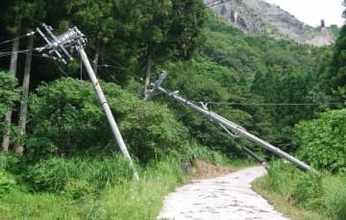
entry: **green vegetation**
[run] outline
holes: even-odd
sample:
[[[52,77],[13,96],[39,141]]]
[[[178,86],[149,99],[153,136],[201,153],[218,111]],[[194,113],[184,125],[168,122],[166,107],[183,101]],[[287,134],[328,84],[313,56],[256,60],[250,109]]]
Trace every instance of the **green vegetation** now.
[[[45,1],[3,0],[0,10],[0,117],[4,118],[8,110],[13,110],[12,125],[0,120],[0,135],[11,130],[9,147],[3,146],[0,156],[0,219],[129,219],[155,219],[160,209],[163,197],[175,187],[190,178],[183,170],[184,165],[192,166],[199,159],[215,163],[232,163],[248,164],[245,155],[239,150],[239,146],[248,146],[267,160],[276,160],[270,154],[245,140],[231,137],[217,124],[201,116],[196,112],[161,95],[155,96],[152,102],[141,101],[148,84],[157,78],[151,73],[164,68],[169,74],[162,87],[178,91],[188,99],[207,104],[208,108],[242,126],[252,133],[294,155],[321,171],[319,175],[307,174],[285,164],[274,162],[267,176],[257,182],[258,190],[287,202],[300,209],[298,219],[320,218],[345,219],[345,144],[345,45],[346,27],[342,28],[334,46],[314,47],[284,40],[276,40],[263,36],[249,36],[217,19],[210,13],[201,0],[99,1],[94,0],[66,1],[49,0]],[[34,29],[43,22],[53,26],[56,34],[64,32],[72,24],[76,24],[88,38],[86,49],[130,153],[140,174],[140,181],[132,181],[132,171],[119,152],[108,124],[91,85],[76,59],[64,67],[52,60],[44,59],[35,51],[32,63],[29,100],[20,100],[17,82],[21,83],[25,60],[26,33]],[[28,116],[24,135],[18,132],[19,103],[28,103]],[[19,51],[10,52],[18,43],[20,51],[17,66],[16,79],[7,72],[10,58]],[[24,143],[24,154],[16,154],[15,143]],[[43,46],[45,41],[35,38],[35,46]]]
[[[261,178],[255,181],[254,186],[255,190],[273,202],[277,209],[285,213],[292,219],[345,219],[346,215],[346,192],[343,186],[346,180],[346,175],[340,175],[336,176],[329,173],[314,174],[301,171],[290,165],[279,161],[272,163],[267,176]]]

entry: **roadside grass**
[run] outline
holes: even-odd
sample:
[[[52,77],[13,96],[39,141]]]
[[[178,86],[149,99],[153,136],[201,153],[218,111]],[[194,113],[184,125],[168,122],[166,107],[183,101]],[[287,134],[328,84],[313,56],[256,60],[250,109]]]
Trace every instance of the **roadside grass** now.
[[[178,161],[163,161],[154,166],[150,166],[141,172],[141,176],[140,180],[134,180],[118,183],[115,185],[107,187],[98,194],[85,194],[75,199],[68,194],[64,193],[31,193],[18,189],[14,189],[0,197],[0,219],[28,219],[32,220],[45,219],[111,219],[132,219],[136,220],[155,219],[161,208],[164,196],[170,192],[185,179],[183,172],[179,165]]]
[[[118,158],[114,158],[114,161],[109,158],[98,160],[83,159],[61,160],[56,159],[39,164],[34,172],[30,172],[29,184],[37,183],[52,191],[33,191],[31,185],[15,184],[9,180],[4,178],[6,192],[0,194],[0,219],[16,219],[44,220],[48,219],[75,220],[128,220],[155,220],[162,208],[164,197],[177,187],[190,181],[193,177],[187,173],[183,166],[186,161],[174,156],[167,157],[138,168],[140,179],[136,180],[129,178],[128,170],[124,168],[125,164]],[[232,166],[230,161],[219,153],[202,151],[196,153],[193,159],[206,161],[212,164],[221,164],[228,167]],[[247,166],[249,162],[237,162],[237,167]],[[65,172],[58,172],[54,175],[53,170],[61,170]],[[66,185],[57,187],[60,183]],[[0,185],[0,189],[4,186]],[[53,191],[59,189],[61,191]]]
[[[71,216],[77,216],[81,208],[81,204],[77,204],[73,201],[67,200],[63,197],[48,193],[32,194],[20,191],[21,190],[16,190],[1,197],[0,210],[0,219],[11,219],[15,220],[20,219],[40,220],[59,219],[71,219]]]
[[[346,220],[346,187],[345,189],[346,176],[340,174],[338,175],[331,175],[333,174],[323,172],[318,175],[301,171],[292,165],[277,161],[277,162],[272,163],[267,175],[254,181],[252,185],[255,191],[262,195],[264,197],[279,211],[286,214],[290,219],[297,220],[326,220],[330,219],[335,220]]]
[[[254,190],[256,192],[262,196],[278,211],[282,213],[284,213],[285,217],[286,217],[292,220],[327,220],[328,218],[327,217],[310,210],[303,209],[294,205],[289,196],[290,195],[286,195],[280,194],[276,192],[269,188],[266,177],[261,177],[257,179],[252,183],[252,187]]]

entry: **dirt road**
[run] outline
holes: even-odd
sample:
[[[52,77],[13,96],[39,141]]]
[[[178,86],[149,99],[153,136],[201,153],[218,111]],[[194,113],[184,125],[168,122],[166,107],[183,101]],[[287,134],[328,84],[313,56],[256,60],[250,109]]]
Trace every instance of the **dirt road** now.
[[[252,191],[250,183],[257,178],[265,174],[266,170],[261,166],[244,169],[224,176],[211,179],[198,180],[179,188],[174,192],[168,195],[165,199],[163,209],[157,219],[160,220],[164,219],[175,220],[240,220],[257,220],[261,219],[266,220],[283,220],[287,219],[281,214],[275,211],[271,205],[264,199],[253,191]]]

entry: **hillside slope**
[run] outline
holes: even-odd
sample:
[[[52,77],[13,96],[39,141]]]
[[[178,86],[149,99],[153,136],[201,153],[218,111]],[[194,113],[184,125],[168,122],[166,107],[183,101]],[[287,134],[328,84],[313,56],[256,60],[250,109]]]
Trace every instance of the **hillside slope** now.
[[[221,0],[217,1],[213,0],[204,0],[207,5],[215,12],[217,16],[222,18],[230,24],[239,28],[246,33],[252,35],[267,35],[276,39],[290,39],[303,44],[308,44],[318,46],[328,45],[334,43],[336,37],[331,30],[322,24],[318,27],[312,27],[303,23],[289,13],[283,10],[278,6],[266,2],[261,0]]]

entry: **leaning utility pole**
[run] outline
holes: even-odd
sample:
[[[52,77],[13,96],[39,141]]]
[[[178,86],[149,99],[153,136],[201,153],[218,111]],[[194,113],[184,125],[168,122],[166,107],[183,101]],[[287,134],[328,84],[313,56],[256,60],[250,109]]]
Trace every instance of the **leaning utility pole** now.
[[[153,88],[152,88],[150,93],[148,93],[144,100],[150,100],[156,91],[165,93],[165,94],[186,105],[203,114],[211,119],[215,121],[224,127],[231,130],[235,135],[241,136],[257,144],[263,148],[270,151],[275,154],[285,159],[303,169],[316,173],[318,172],[305,163],[292,156],[276,147],[265,141],[248,132],[242,127],[238,125],[215,113],[208,110],[202,104],[202,107],[196,105],[188,100],[183,98],[184,97],[179,96],[177,91],[169,91],[161,87],[161,85],[167,74],[165,71],[162,71],[159,76],[159,78],[156,82],[152,84]]]
[[[135,168],[122,137],[119,129],[116,123],[113,115],[104,94],[96,77],[92,67],[83,47],[87,41],[83,33],[81,33],[77,27],[70,28],[68,31],[59,36],[55,36],[52,32],[52,27],[43,24],[43,30],[37,28],[37,32],[43,37],[47,44],[45,47],[37,48],[37,51],[41,52],[45,51],[49,53],[43,53],[44,56],[48,57],[67,63],[68,61],[73,59],[69,52],[66,48],[70,48],[70,51],[76,49],[80,55],[80,56],[95,90],[97,94],[99,100],[103,108],[109,123],[114,136],[120,149],[122,153],[129,163],[134,172],[134,177],[137,181],[139,178],[138,174]]]

